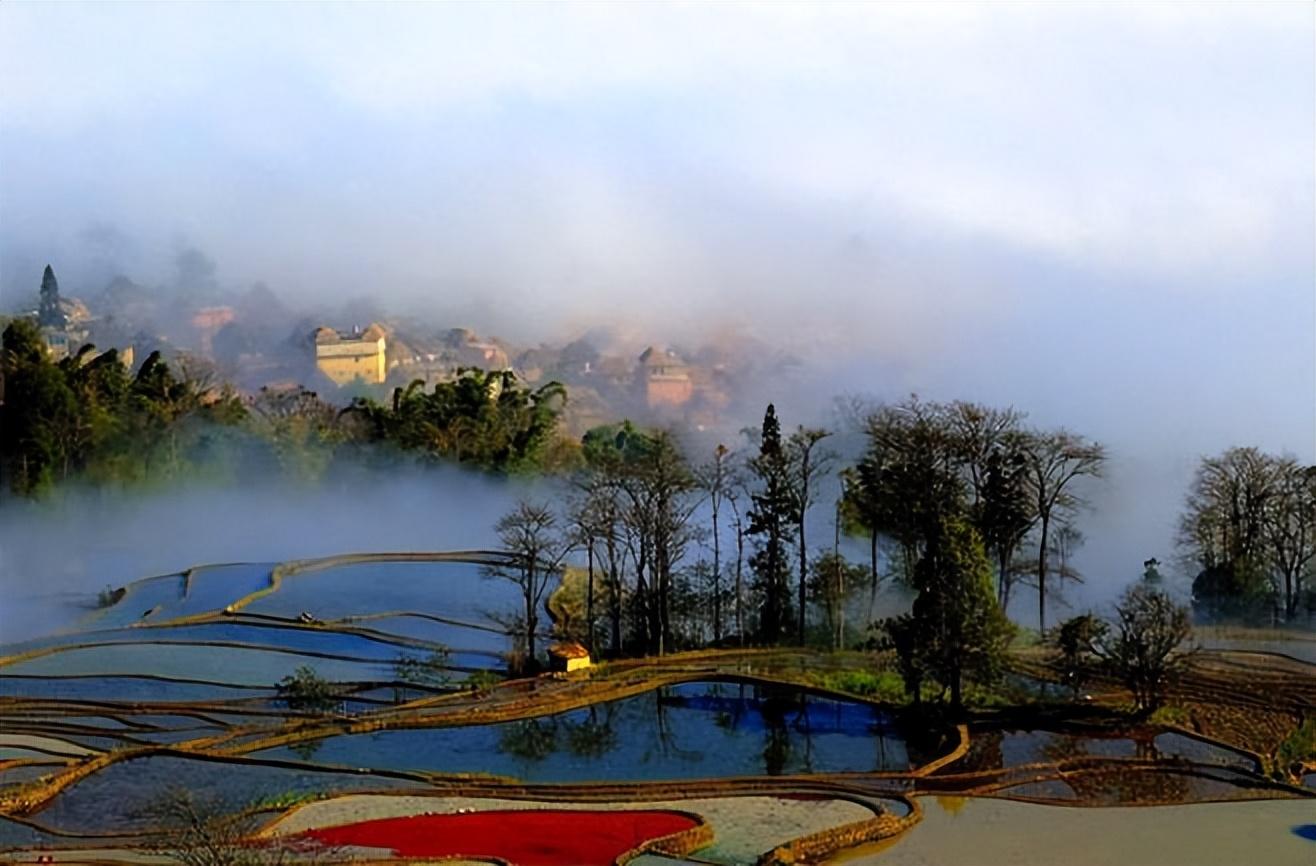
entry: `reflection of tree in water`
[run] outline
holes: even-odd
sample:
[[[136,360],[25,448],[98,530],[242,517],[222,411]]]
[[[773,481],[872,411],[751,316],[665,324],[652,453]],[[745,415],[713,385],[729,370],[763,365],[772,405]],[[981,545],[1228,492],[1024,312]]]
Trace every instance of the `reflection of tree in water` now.
[[[714,717],[714,724],[730,734],[736,731],[743,719],[746,702],[746,684],[737,682],[736,686],[737,692],[735,700],[731,702],[732,709],[730,712],[724,711],[717,712]],[[709,693],[715,696],[723,695],[724,686],[720,684],[713,684]]]
[[[804,753],[801,757],[804,772],[810,772],[812,757],[812,738],[809,726],[807,707],[804,696],[796,690],[764,685],[760,690],[760,710],[765,729],[763,754],[764,770],[767,775],[782,775],[791,759],[793,750],[792,729],[803,735]]]
[[[1191,801],[1192,786],[1191,779],[1183,774],[1153,770],[1113,766],[1094,771],[1068,774],[1066,780],[1080,798],[1091,803],[1110,804],[1167,803],[1182,803]]]
[[[964,773],[1000,769],[1005,763],[1003,747],[1004,733],[1000,730],[973,730],[970,735],[969,748],[965,755],[947,768],[945,772]],[[934,749],[929,749],[926,754],[918,754],[917,763],[927,763],[939,756]]]
[[[598,705],[592,705],[588,708],[586,717],[577,723],[564,719],[563,726],[566,737],[566,747],[574,755],[595,760],[613,750],[617,744],[617,735],[613,724],[614,720],[615,705],[607,703],[601,716]]]
[[[1135,754],[1139,759],[1148,760],[1160,760],[1162,757],[1161,753],[1155,742],[1154,736],[1144,733],[1133,738],[1135,746]]]
[[[288,750],[303,761],[309,762],[319,750],[323,744],[323,739],[312,739],[299,741],[290,745]]]
[[[527,761],[539,761],[556,751],[557,727],[557,720],[552,717],[539,719],[532,719],[515,722],[502,726],[499,735],[499,751]]]
[[[703,760],[703,753],[699,751],[680,747],[669,722],[666,707],[672,696],[667,688],[661,688],[654,691],[655,732],[656,738],[655,744],[657,753],[661,755],[675,757],[681,760],[696,762]]]
[[[1064,734],[1053,734],[1049,732],[1038,732],[1038,735],[1044,737],[1040,751],[1040,756],[1042,760],[1059,763],[1089,756],[1095,753],[1089,747],[1089,742],[1087,738]]]

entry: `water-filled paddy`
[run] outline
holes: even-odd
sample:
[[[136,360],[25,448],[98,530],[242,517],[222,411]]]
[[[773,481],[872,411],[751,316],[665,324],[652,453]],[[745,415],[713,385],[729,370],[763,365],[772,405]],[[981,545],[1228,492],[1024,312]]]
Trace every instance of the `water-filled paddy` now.
[[[60,840],[56,837],[5,817],[0,817],[0,850],[28,848],[56,843]]]
[[[67,700],[177,702],[246,700],[275,695],[271,683],[263,683],[256,687],[245,687],[203,682],[178,682],[131,675],[123,676],[95,675],[65,678],[42,676],[15,676],[4,674],[0,676],[0,696]]]
[[[17,662],[0,668],[3,673],[36,676],[143,674],[220,682],[238,685],[273,685],[302,665],[311,664],[322,678],[339,682],[388,680],[392,678],[392,664],[384,661],[351,661],[321,658],[309,659],[296,653],[271,649],[222,646],[138,644],[114,644],[106,646],[75,648]]]
[[[193,615],[222,610],[228,605],[269,585],[271,571],[275,563],[243,563],[200,567],[193,570],[186,583],[186,594],[176,603],[167,605],[158,613],[157,618],[170,618]]]
[[[867,705],[812,696],[793,689],[777,689],[722,683],[691,683],[566,713],[511,723],[469,727],[400,730],[333,737],[304,747],[316,763],[380,769],[414,769],[445,773],[483,773],[544,782],[627,781],[907,769],[910,764],[903,740],[891,727],[889,717]],[[289,748],[261,753],[267,757],[295,758]]]
[[[1047,763],[1092,757],[1152,760],[1175,759],[1247,771],[1256,769],[1254,760],[1236,751],[1212,745],[1175,732],[1168,732],[1136,739],[1128,736],[1072,733],[1042,730],[975,730],[971,736],[969,753],[963,758],[946,767],[943,772],[952,773],[1005,768],[1030,764]]]
[[[168,604],[180,602],[184,594],[184,577],[180,574],[173,574],[140,580],[128,585],[126,593],[118,602],[93,614],[80,623],[80,629],[109,629],[127,626],[140,621],[157,618],[153,612]]]
[[[41,824],[60,831],[97,833],[139,829],[150,825],[150,809],[171,789],[187,789],[205,804],[233,811],[268,798],[310,792],[417,787],[413,782],[355,773],[319,772],[167,756],[155,756],[115,763],[62,792],[50,805],[35,816]]]
[[[1229,651],[1281,654],[1316,666],[1316,639],[1293,639],[1271,640],[1214,638],[1209,637],[1201,641],[1205,649]]]
[[[1250,787],[1256,776],[1220,767],[1209,767],[1193,771],[1165,769],[1135,771],[1102,769],[1068,774],[1066,781],[1086,804],[1101,806],[1122,806],[1126,805],[1198,803],[1214,801],[1252,799],[1273,794],[1273,792]]]
[[[209,642],[239,643],[280,649],[348,656],[367,659],[393,660],[401,653],[420,651],[411,646],[393,641],[382,635],[377,637],[316,628],[235,622],[223,620],[189,625],[144,628],[140,627],[82,633],[34,641],[3,649],[7,654],[76,644],[137,643],[156,641],[204,643]],[[470,648],[453,645],[459,649]]]
[[[466,625],[455,622],[446,622],[416,614],[399,614],[386,616],[355,618],[338,622],[335,626],[357,628],[380,632],[392,637],[408,638],[436,643],[452,648],[497,652],[508,650],[508,639],[504,631],[485,622]]]
[[[360,563],[307,571],[286,576],[277,591],[254,601],[244,609],[248,612],[296,618],[302,611],[324,621],[362,614],[408,611],[430,612],[469,622],[489,622],[489,614],[515,613],[519,601],[516,589],[510,582],[485,578],[481,566],[469,563],[392,561]]]

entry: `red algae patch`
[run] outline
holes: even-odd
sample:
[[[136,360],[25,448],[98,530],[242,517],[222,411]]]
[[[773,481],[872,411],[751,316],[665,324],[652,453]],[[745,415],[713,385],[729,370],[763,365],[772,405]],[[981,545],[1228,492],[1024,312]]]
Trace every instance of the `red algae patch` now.
[[[496,858],[517,866],[611,866],[622,853],[646,843],[696,826],[697,819],[679,812],[627,810],[507,810],[449,814],[429,814],[367,821],[306,831],[304,835],[326,845],[391,849],[397,857],[454,858]]]

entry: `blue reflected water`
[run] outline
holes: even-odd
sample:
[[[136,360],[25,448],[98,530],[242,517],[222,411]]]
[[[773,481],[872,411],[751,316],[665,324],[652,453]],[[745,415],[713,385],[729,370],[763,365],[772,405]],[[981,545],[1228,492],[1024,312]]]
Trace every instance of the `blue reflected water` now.
[[[868,705],[816,697],[794,689],[720,683],[691,683],[566,713],[517,722],[485,726],[389,731],[336,737],[299,747],[300,755],[287,748],[265,751],[259,756],[311,760],[317,763],[377,769],[410,769],[449,773],[482,773],[540,782],[659,780],[852,771],[903,770],[910,766],[905,744],[886,715]]]

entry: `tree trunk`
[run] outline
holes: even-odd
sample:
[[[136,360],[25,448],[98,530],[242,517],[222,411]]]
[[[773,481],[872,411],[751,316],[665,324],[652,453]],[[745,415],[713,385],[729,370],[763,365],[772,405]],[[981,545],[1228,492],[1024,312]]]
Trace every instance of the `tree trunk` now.
[[[586,634],[586,644],[592,655],[595,651],[594,630],[594,592],[595,576],[593,539],[588,539],[587,544],[588,576],[587,589]]]
[[[535,565],[532,559],[526,566],[525,605],[526,603],[526,635],[527,657],[528,662],[532,667],[535,663],[535,644],[537,624],[537,615],[534,597],[534,589],[537,578]]]
[[[842,647],[844,640],[845,602],[846,595],[844,582],[845,578],[845,569],[840,567],[839,550],[839,545],[841,521],[841,499],[838,497],[834,517],[834,529],[833,560],[838,567],[836,579],[837,614],[836,619],[836,628],[833,640],[833,648],[838,650]]]
[[[714,559],[713,566],[713,635],[715,644],[721,641],[722,634],[721,594],[720,585],[720,539],[717,501],[714,497],[712,511]]]
[[[1049,513],[1043,511],[1041,517],[1041,530],[1039,542],[1038,570],[1039,628],[1039,639],[1045,635],[1045,583],[1047,568],[1047,554],[1049,530]]]
[[[876,528],[871,528],[870,533],[871,589],[868,610],[868,620],[873,620],[875,605],[879,587],[879,557],[878,532]]]
[[[1009,561],[1012,555],[1012,551],[1003,551],[999,563],[1000,575],[999,598],[1001,607],[1003,611],[1008,611],[1009,604],[1012,586],[1009,574]]]
[[[739,644],[743,646],[745,642],[745,632],[743,618],[743,594],[742,579],[744,534],[738,522],[737,527],[737,556],[735,574],[735,611],[736,625]]]
[[[614,658],[622,655],[621,620],[622,615],[621,602],[621,578],[618,568],[616,545],[616,539],[610,530],[607,540],[609,579],[609,601],[611,628],[611,650]]]
[[[807,594],[806,586],[807,582],[807,550],[805,534],[805,511],[802,506],[799,521],[799,562],[798,601],[799,605],[798,616],[798,642],[802,647],[806,641],[806,616]]]

